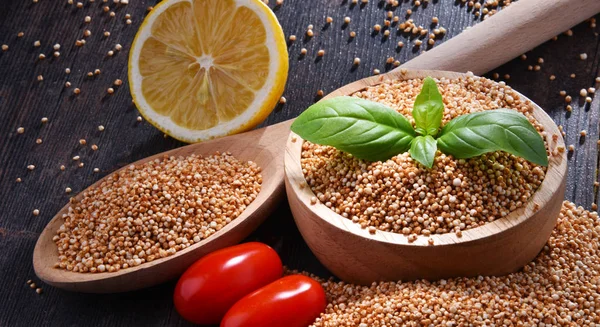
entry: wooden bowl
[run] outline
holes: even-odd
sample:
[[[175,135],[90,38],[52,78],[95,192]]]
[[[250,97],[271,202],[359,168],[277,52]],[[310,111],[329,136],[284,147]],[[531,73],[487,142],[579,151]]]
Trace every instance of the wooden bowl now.
[[[375,281],[390,280],[394,281],[422,279],[433,280],[458,276],[503,275],[519,270],[537,255],[548,239],[555,225],[564,197],[566,178],[566,155],[549,157],[549,164],[545,178],[539,188],[525,205],[502,218],[478,227],[464,231],[460,238],[453,233],[431,235],[435,245],[428,245],[428,237],[420,237],[410,244],[404,235],[390,232],[376,231],[373,235],[352,221],[337,214],[321,203],[310,205],[310,199],[315,195],[309,187],[299,187],[305,180],[300,165],[302,138],[292,132],[288,139],[284,161],[286,178],[285,183],[289,202],[296,223],[302,235],[314,254],[329,270],[344,281],[367,285]],[[351,94],[367,87],[391,80],[403,80],[431,76],[437,78],[456,78],[465,74],[437,71],[420,71],[394,72],[361,80],[343,87],[330,94],[327,98]],[[534,104],[534,116],[544,127],[547,134],[547,141],[551,148],[565,145],[561,137],[556,141],[552,141],[552,134],[561,134],[554,122],[539,106]],[[539,204],[538,210],[534,210],[534,203]]]

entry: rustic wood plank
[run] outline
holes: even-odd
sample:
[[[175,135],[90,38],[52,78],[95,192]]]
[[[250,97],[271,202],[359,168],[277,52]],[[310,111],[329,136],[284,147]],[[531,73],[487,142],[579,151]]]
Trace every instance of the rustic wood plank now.
[[[171,298],[174,282],[136,292],[117,295],[82,295],[45,287],[43,295],[38,295],[24,283],[28,279],[35,279],[31,264],[31,256],[37,235],[49,220],[69,199],[64,187],[71,187],[74,194],[106,174],[132,161],[182,145],[161,133],[146,122],[137,123],[138,112],[131,103],[127,82],[127,53],[132,39],[146,12],[146,7],[155,4],[156,0],[132,1],[126,6],[86,0],[82,9],[67,5],[67,1],[38,1],[5,0],[0,2],[0,44],[9,44],[9,50],[0,54],[0,196],[0,284],[4,296],[0,300],[0,326],[43,325],[187,325],[174,311]],[[370,33],[374,24],[382,24],[386,13],[384,1],[371,0],[366,6],[351,6],[349,1],[286,0],[282,7],[274,9],[287,35],[296,34],[299,40],[290,45],[290,73],[285,94],[287,104],[276,109],[263,124],[270,124],[294,117],[313,102],[318,88],[329,92],[345,84],[370,75],[375,68],[386,71],[385,59],[390,55],[404,63],[426,48],[413,49],[405,33],[392,33],[388,40]],[[588,208],[594,200],[593,183],[596,179],[599,102],[596,98],[591,106],[581,109],[577,103],[571,115],[565,115],[564,103],[557,92],[563,87],[576,99],[580,88],[591,86],[598,72],[599,42],[587,23],[575,28],[573,37],[559,37],[558,42],[549,42],[529,53],[527,63],[517,59],[497,70],[512,75],[508,83],[544,107],[558,123],[564,124],[568,142],[576,143],[579,130],[586,129],[589,135],[570,160],[568,199]],[[287,205],[283,204],[250,239],[263,241],[275,247],[290,268],[308,270],[323,276],[329,275],[311,253],[296,229]],[[418,25],[428,26],[434,15],[448,31],[447,39],[479,21],[459,2],[434,0],[425,8],[414,8],[408,0],[393,12],[403,19],[408,8],[414,11],[412,17]],[[546,60],[540,72],[529,72],[525,68],[540,55]],[[106,90],[117,77],[125,82],[112,96],[106,96]],[[82,48],[74,46],[86,28],[93,32]],[[305,42],[303,38],[308,24],[314,24],[316,36]],[[105,54],[118,42],[125,48],[111,58]],[[105,5],[115,8],[116,18],[111,18],[100,9]],[[53,58],[51,47],[56,43],[61,43],[60,58]],[[79,154],[86,166],[78,169],[71,158]],[[580,52],[587,52],[589,59],[583,63],[574,58]],[[321,48],[327,52],[321,61],[315,62],[315,54]],[[335,22],[324,30],[325,16],[332,16]],[[361,57],[361,66],[352,70],[353,57]],[[85,74],[98,68],[103,72],[91,79]],[[302,47],[307,47],[309,55],[299,60],[298,55]],[[341,23],[346,15],[353,21],[343,29]],[[129,12],[134,24],[126,25],[123,18]],[[351,29],[358,33],[354,41],[347,38]],[[72,96],[73,87],[81,87],[80,96]],[[16,128],[24,126],[26,133],[17,136]],[[90,25],[83,22],[85,15],[93,16]],[[87,139],[87,147],[79,146],[79,138]],[[31,173],[25,168],[29,163],[37,166]],[[36,59],[41,51],[48,57],[42,61]],[[556,82],[549,82],[549,74],[557,74]],[[73,84],[69,90],[62,87],[67,80]],[[40,118],[49,117],[49,123],[41,125]],[[91,151],[90,144],[98,144],[99,151]],[[38,49],[32,45],[37,39],[43,44]],[[406,44],[401,50],[396,47],[398,40]],[[40,216],[31,215],[34,208],[40,209]],[[112,36],[105,38],[101,33],[109,30]],[[101,123],[106,129],[102,133],[96,129]],[[39,146],[34,142],[39,136],[44,140]],[[578,75],[572,80],[566,77],[572,72]],[[92,172],[95,166],[102,170],[97,175]],[[63,72],[68,66],[72,71],[69,76]],[[19,31],[26,32],[23,38],[16,37]],[[44,81],[38,82],[36,77],[43,74]],[[17,177],[23,178],[22,184],[14,182]],[[59,168],[62,163],[67,167],[63,173]]]

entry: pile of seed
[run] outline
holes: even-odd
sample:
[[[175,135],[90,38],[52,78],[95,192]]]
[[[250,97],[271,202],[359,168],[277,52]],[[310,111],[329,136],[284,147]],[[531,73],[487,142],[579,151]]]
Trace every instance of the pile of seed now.
[[[546,245],[538,257],[521,271],[502,277],[458,278],[434,282],[420,281],[403,283],[383,282],[364,287],[333,281],[321,281],[329,299],[326,311],[311,327],[344,326],[371,327],[400,326],[600,326],[600,221],[597,213],[586,211],[570,202],[565,202],[562,207],[558,223]]]
[[[217,154],[206,157],[193,155],[186,157],[165,157],[123,170],[109,177],[97,187],[85,192],[80,200],[72,200],[63,224],[53,239],[58,247],[59,257],[56,267],[76,272],[113,272],[169,256],[209,237],[241,214],[244,209],[256,198],[261,188],[262,179],[259,166],[252,162],[241,162],[229,154]]]
[[[384,162],[370,162],[357,159],[332,147],[304,142],[301,160],[304,175],[317,199],[336,212],[374,233],[378,230],[400,233],[409,236],[409,240],[414,241],[417,235],[426,235],[454,232],[460,236],[463,230],[479,226],[504,216],[525,204],[543,181],[546,167],[537,166],[525,160],[501,151],[486,154],[474,158],[457,160],[438,151],[433,168],[428,169],[414,161],[408,153],[398,155]],[[523,100],[503,82],[499,83],[470,75],[456,79],[442,79],[437,82],[446,105],[442,125],[459,115],[499,108],[511,108],[524,114],[544,136],[543,128],[532,116],[532,103]],[[422,79],[388,82],[357,92],[354,96],[383,103],[400,112],[414,124],[411,113],[413,103],[422,86]]]

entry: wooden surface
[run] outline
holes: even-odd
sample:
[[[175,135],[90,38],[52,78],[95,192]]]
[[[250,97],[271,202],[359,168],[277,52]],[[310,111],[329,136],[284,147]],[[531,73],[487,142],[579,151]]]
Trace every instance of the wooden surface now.
[[[594,0],[551,0],[529,0],[517,2],[508,7],[499,15],[492,19],[485,20],[475,28],[466,30],[451,41],[444,44],[437,49],[440,51],[431,51],[419,56],[403,67],[418,69],[425,67],[434,67],[439,70],[463,72],[470,71],[477,75],[482,75],[546,41],[576,24],[585,20],[592,14],[600,12],[600,1]],[[470,59],[458,62],[455,57]]]
[[[373,234],[352,221],[337,214],[320,201],[311,205],[311,198],[317,197],[309,187],[300,187],[306,184],[301,164],[302,138],[292,132],[286,145],[285,162],[285,183],[288,201],[296,223],[307,244],[320,261],[336,276],[345,281],[365,285],[382,280],[388,281],[425,279],[434,280],[453,277],[503,275],[519,270],[537,255],[548,239],[556,223],[564,195],[566,183],[567,161],[566,153],[549,157],[548,169],[540,187],[524,206],[497,220],[462,232],[462,236],[458,237],[453,233],[418,238],[413,242],[409,242],[407,236],[396,233],[377,231]],[[359,80],[330,93],[328,97],[349,95],[369,87],[390,81],[428,77],[454,79],[465,75],[460,73],[420,70],[392,71],[392,72]],[[546,140],[551,152],[558,146],[564,147],[563,139],[553,141],[552,136],[560,133],[553,121],[541,108],[533,104],[533,115],[547,133]],[[433,245],[428,244],[429,239],[434,241]],[[534,208],[536,203],[540,209]]]
[[[156,1],[132,1],[126,6],[117,6],[115,19],[101,11],[102,2],[86,3],[83,10],[67,5],[65,0],[54,1],[2,0],[0,4],[0,44],[8,44],[9,50],[0,54],[0,211],[0,285],[3,295],[0,300],[0,326],[49,325],[172,326],[187,325],[174,311],[171,299],[174,281],[144,290],[116,295],[94,295],[73,293],[42,285],[45,293],[38,295],[24,283],[30,278],[40,285],[33,272],[32,257],[35,242],[43,228],[68,200],[65,188],[70,186],[76,194],[103,176],[131,162],[184,144],[168,138],[147,123],[135,121],[138,114],[131,101],[126,80],[128,48],[148,7]],[[363,6],[340,0],[287,0],[276,12],[286,35],[295,34],[299,40],[290,46],[290,72],[285,93],[288,102],[274,111],[264,124],[271,124],[295,117],[315,100],[316,91],[322,89],[327,93],[355,80],[370,76],[374,67],[383,71],[391,69],[385,62],[390,55],[404,63],[427,48],[413,49],[406,35],[393,33],[389,39],[370,34],[373,25],[382,24],[385,16],[384,2],[373,0]],[[596,97],[590,105],[582,103],[578,95],[580,89],[595,86],[594,78],[599,75],[600,41],[588,22],[573,28],[573,36],[562,35],[527,53],[527,60],[516,59],[494,71],[503,76],[510,73],[508,83],[545,109],[555,122],[564,126],[567,144],[575,145],[575,152],[568,157],[569,172],[565,197],[589,209],[598,196],[594,184],[598,162],[597,148],[600,101]],[[289,267],[328,276],[299,235],[286,205],[282,205],[249,239],[266,242],[275,248]],[[427,7],[412,8],[412,3],[404,2],[394,12],[402,18],[410,7],[416,23],[428,27],[434,15],[449,32],[436,45],[454,36],[479,21],[466,5],[450,0],[431,1]],[[567,113],[559,90],[566,90],[574,99],[572,113]],[[111,96],[106,96],[106,90],[117,77],[126,82]],[[73,46],[87,28],[93,33],[82,48]],[[310,40],[302,39],[308,24],[315,24],[315,36]],[[111,58],[105,54],[118,42],[124,49]],[[540,71],[527,71],[527,65],[536,65],[538,56],[544,58]],[[61,44],[61,57],[52,58],[51,47],[57,42]],[[70,159],[79,154],[86,166],[80,168]],[[316,52],[321,48],[327,51],[321,61],[315,61]],[[334,17],[334,23],[324,30],[324,22],[327,15]],[[90,79],[85,74],[98,68],[103,72]],[[361,57],[361,66],[352,69],[353,57]],[[123,20],[126,13],[132,14],[132,25],[126,25]],[[298,58],[301,47],[308,48],[308,57]],[[344,29],[341,22],[346,15],[353,19]],[[43,62],[36,59],[42,50],[48,56]],[[62,87],[67,79],[74,85],[68,91]],[[72,96],[73,87],[81,87],[80,96]],[[86,28],[83,17],[90,14],[92,21]],[[84,137],[89,144],[83,148],[77,141]],[[357,31],[357,38],[349,40],[348,32]],[[587,61],[579,60],[579,53],[588,53]],[[40,122],[41,117],[49,117],[49,122],[43,126]],[[25,133],[17,136],[16,128],[25,127]],[[43,44],[39,49],[32,46],[37,39]],[[90,144],[98,144],[99,151],[91,151]],[[585,129],[588,135],[581,140],[579,132]],[[37,168],[31,172],[25,168],[33,163]],[[395,46],[401,40],[407,45],[400,49]],[[112,34],[105,39],[102,33],[106,29]],[[106,128],[102,133],[96,129],[101,123]],[[35,208],[40,210],[40,216],[31,215]],[[64,72],[68,66],[72,72],[68,77]],[[40,84],[36,78],[40,73],[44,79]],[[26,33],[21,39],[16,36],[19,31]],[[549,81],[550,74],[556,74],[556,80]],[[64,172],[59,171],[60,164],[67,166]],[[38,145],[35,141],[40,136],[44,142]],[[93,173],[93,167],[98,167],[101,173]],[[22,183],[14,182],[20,176]]]
[[[96,293],[111,293],[135,290],[155,285],[179,277],[186,268],[203,256],[218,249],[237,244],[243,240],[261,224],[276,208],[283,199],[284,191],[283,148],[292,121],[287,121],[244,133],[186,146],[145,158],[134,163],[136,166],[166,156],[188,156],[193,154],[207,156],[219,152],[229,152],[238,159],[245,161],[253,161],[261,168],[262,182],[261,189],[257,197],[237,218],[210,237],[170,256],[113,273],[99,274],[85,274],[54,268],[54,264],[59,261],[57,248],[53,238],[64,222],[63,215],[68,212],[69,204],[63,207],[43,230],[36,244],[33,257],[34,269],[38,278],[51,285],[72,291]],[[108,176],[94,183],[89,188],[98,187]],[[83,190],[75,199],[82,199]],[[129,169],[128,165],[119,170]]]

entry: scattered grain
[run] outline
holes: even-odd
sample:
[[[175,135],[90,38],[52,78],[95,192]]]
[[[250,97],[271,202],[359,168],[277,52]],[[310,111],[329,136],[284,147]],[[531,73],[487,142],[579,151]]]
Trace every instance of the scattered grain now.
[[[569,202],[563,202],[557,224],[543,249],[534,260],[519,271],[502,277],[481,277],[445,279],[433,282],[422,280],[411,282],[376,282],[368,286],[362,286],[331,280],[324,280],[314,276],[322,285],[326,292],[329,304],[326,309],[309,327],[347,326],[370,327],[397,326],[597,326],[600,320],[598,284],[600,280],[600,272],[597,268],[600,258],[599,242],[600,220],[596,212],[590,212]]]

